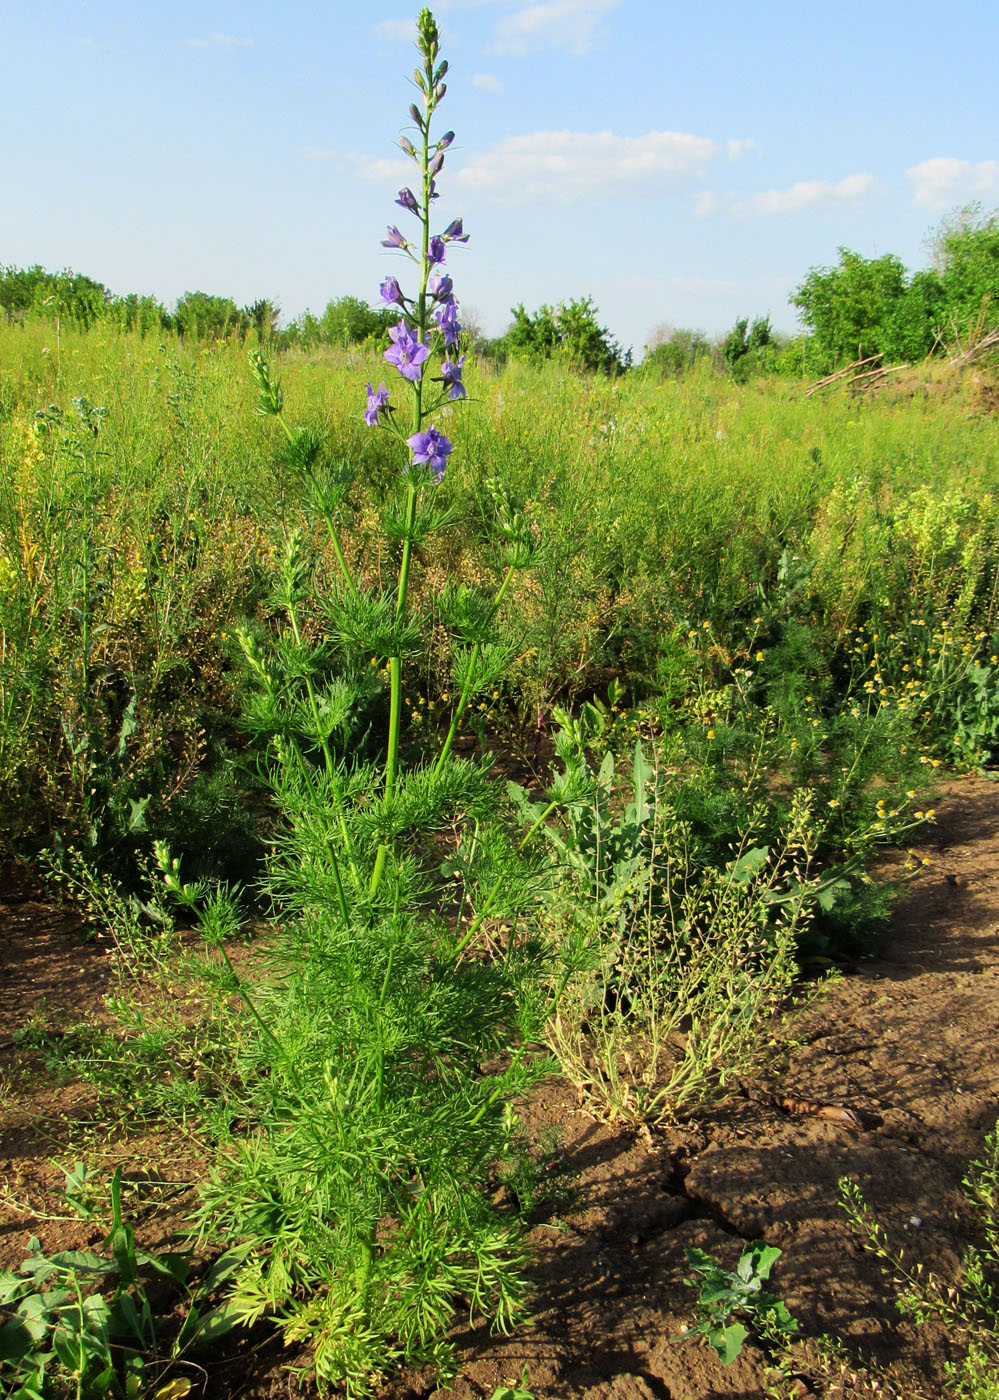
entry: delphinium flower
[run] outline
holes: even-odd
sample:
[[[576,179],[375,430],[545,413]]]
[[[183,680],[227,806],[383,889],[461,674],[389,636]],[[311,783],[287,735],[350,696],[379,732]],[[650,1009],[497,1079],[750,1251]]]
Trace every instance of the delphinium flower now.
[[[434,315],[435,321],[446,346],[450,349],[457,345],[461,330],[457,317],[457,310],[456,303],[452,300],[448,300]]]
[[[441,375],[442,381],[448,392],[449,400],[463,399],[467,397],[465,388],[462,382],[462,373],[465,357],[463,353],[455,362],[446,357],[441,363]]]
[[[382,414],[391,412],[389,401],[389,393],[383,380],[377,390],[373,390],[369,381],[366,386],[368,399],[367,408],[364,415],[366,423],[370,426],[376,426]]]
[[[412,460],[414,465],[426,464],[432,468],[436,480],[441,480],[444,474],[446,459],[453,449],[449,440],[431,424],[427,430],[415,433],[406,440],[412,452]]]
[[[383,281],[380,287],[380,295],[383,302],[388,306],[398,305],[403,308],[405,299],[398,281],[395,277],[390,276]]]
[[[419,222],[419,232],[410,238],[394,225],[389,225],[383,246],[406,255],[417,266],[418,286],[408,298],[396,276],[386,277],[380,287],[381,303],[401,310],[402,318],[389,331],[390,344],[383,357],[409,384],[413,409],[409,434],[398,420],[384,384],[374,391],[369,382],[365,421],[369,426],[386,428],[410,448],[410,466],[429,465],[435,480],[441,481],[452,445],[430,419],[444,404],[468,398],[463,380],[464,354],[459,355],[461,328],[452,278],[443,268],[450,245],[468,242],[461,217],[452,220],[441,233],[431,230],[432,205],[438,198],[437,181],[445,165],[445,154],[456,139],[452,130],[433,142],[430,131],[433,114],[446,91],[447,63],[437,63],[437,30],[428,11],[421,14],[421,45],[426,67],[415,70],[414,79],[423,96],[422,106],[414,102],[408,109],[419,139],[402,135],[398,144],[417,167],[417,180],[399,190],[395,203]],[[441,355],[438,375],[428,373],[431,356]],[[418,477],[411,489],[420,490]]]
[[[393,343],[384,353],[385,360],[396,367],[402,376],[412,382],[418,382],[422,377],[424,363],[430,355],[429,343],[425,340],[418,340],[408,322],[404,320],[389,329],[389,335]]]

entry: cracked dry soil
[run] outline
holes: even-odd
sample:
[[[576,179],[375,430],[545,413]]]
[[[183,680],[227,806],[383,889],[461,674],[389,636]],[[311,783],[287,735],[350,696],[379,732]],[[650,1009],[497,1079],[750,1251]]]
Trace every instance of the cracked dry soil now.
[[[725,1104],[654,1136],[594,1121],[564,1086],[549,1083],[526,1107],[527,1126],[534,1136],[553,1123],[562,1132],[557,1164],[564,1199],[540,1210],[530,1237],[535,1295],[530,1323],[505,1339],[478,1328],[458,1329],[459,1379],[439,1391],[425,1374],[403,1372],[384,1392],[384,1400],[476,1400],[519,1378],[526,1364],[532,1394],[569,1400],[733,1400],[767,1393],[767,1357],[748,1343],[736,1363],[724,1368],[704,1342],[680,1339],[694,1315],[683,1248],[698,1245],[731,1267],[746,1241],[761,1239],[782,1249],[772,1282],[808,1338],[825,1333],[842,1339],[861,1367],[877,1366],[895,1397],[944,1395],[943,1366],[954,1340],[940,1327],[902,1322],[878,1262],[855,1243],[839,1203],[838,1179],[853,1177],[892,1240],[943,1278],[956,1278],[963,1249],[978,1238],[976,1223],[961,1182],[999,1112],[999,784],[965,777],[948,782],[937,804],[938,821],[913,849],[932,861],[898,909],[881,953],[838,981],[798,1017],[797,1048],[780,1080],[748,1086]],[[100,1003],[107,971],[99,944],[82,944],[61,915],[28,901],[0,906],[4,936],[0,976],[0,1069],[7,1070],[0,1136],[0,1175],[7,1183],[0,1234],[0,1265],[16,1262],[32,1232],[48,1247],[80,1245],[93,1237],[86,1226],[38,1222],[19,1207],[43,1203],[62,1176],[50,1159],[69,1160],[94,1103],[82,1086],[54,1086],[10,1036],[27,1023],[60,1029],[67,1015]],[[139,1236],[147,1243],[167,1237],[185,1203],[184,1184],[197,1175],[180,1139],[146,1134],[104,1145],[101,1170],[121,1161],[134,1173],[177,1182],[172,1200],[151,1205]],[[301,1394],[285,1367],[290,1358],[272,1339],[252,1337],[207,1363],[207,1395],[229,1399]],[[798,1395],[870,1395],[866,1388],[827,1388],[803,1373]]]

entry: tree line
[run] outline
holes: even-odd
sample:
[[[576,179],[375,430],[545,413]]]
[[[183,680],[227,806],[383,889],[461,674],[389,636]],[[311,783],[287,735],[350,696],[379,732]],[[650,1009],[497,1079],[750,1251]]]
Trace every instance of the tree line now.
[[[712,341],[701,331],[665,326],[652,336],[640,367],[645,373],[674,378],[709,360],[741,381],[756,375],[823,375],[861,359],[880,355],[882,364],[910,363],[973,341],[999,325],[999,213],[974,204],[956,212],[931,236],[931,266],[911,273],[894,253],[871,259],[842,246],[835,266],[813,268],[789,299],[798,311],[804,333],[793,337],[775,334],[768,316],[739,318],[728,334]],[[80,273],[0,265],[0,306],[9,319],[47,317],[88,329],[100,322],[145,335],[173,330],[186,339],[254,338],[277,348],[345,347],[384,340],[398,313],[347,295],[329,301],[320,316],[307,311],[282,327],[280,306],[268,298],[240,307],[230,298],[198,291],[186,292],[170,311],[153,296],[115,295],[105,285]],[[472,349],[493,361],[558,359],[582,369],[615,376],[632,368],[632,355],[601,324],[593,299],[587,296],[528,312],[522,302],[512,310],[512,322],[504,335],[490,340],[471,328]]]

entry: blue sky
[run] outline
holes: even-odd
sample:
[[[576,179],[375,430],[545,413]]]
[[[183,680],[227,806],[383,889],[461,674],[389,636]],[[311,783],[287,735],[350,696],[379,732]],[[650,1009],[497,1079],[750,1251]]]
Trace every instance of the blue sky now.
[[[739,315],[769,315],[780,330],[797,325],[786,298],[812,266],[834,264],[840,244],[870,256],[894,251],[913,269],[928,262],[926,236],[950,211],[972,200],[999,207],[999,102],[995,79],[999,16],[996,0],[938,3],[703,0],[699,6],[640,0],[443,0],[435,8],[451,70],[440,122],[458,133],[440,184],[441,225],[461,214],[472,241],[448,256],[457,295],[490,335],[505,329],[511,307],[591,295],[611,333],[638,352],[662,323],[724,332]],[[5,53],[0,98],[0,262],[77,268],[121,291],[151,291],[170,305],[185,289],[218,292],[243,303],[265,295],[281,302],[286,318],[347,292],[375,300],[381,279],[404,268],[379,246],[387,223],[406,219],[392,199],[411,176],[394,141],[406,127],[415,4],[250,0],[38,0],[0,4]]]

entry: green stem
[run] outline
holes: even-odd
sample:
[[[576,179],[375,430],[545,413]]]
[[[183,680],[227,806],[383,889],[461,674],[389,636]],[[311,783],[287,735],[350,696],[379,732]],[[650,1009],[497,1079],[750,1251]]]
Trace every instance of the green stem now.
[[[355,598],[359,597],[357,588],[344,556],[336,527],[331,514],[323,510],[323,515],[339,566],[350,590]],[[279,412],[276,416],[289,442],[293,444],[295,440],[295,435],[286,420],[283,414]]]
[[[465,683],[452,719],[450,727],[440,754],[434,768],[434,776],[438,775],[449,754],[458,730],[463,713],[474,686],[476,668],[481,651],[481,643],[476,641],[472,654]],[[490,615],[490,622],[496,616],[513,576],[516,567],[511,563],[496,596]]]
[[[315,731],[323,753],[328,777],[331,787],[335,784],[336,766],[320,718],[317,699],[311,677],[305,676],[305,684]],[[353,877],[357,880],[357,871],[353,856],[352,847],[343,804],[339,794],[335,794],[335,804],[342,837]],[[294,606],[289,603],[288,613],[296,645],[301,649],[302,641]],[[341,882],[338,868],[336,874],[338,886]]]
[[[430,215],[429,136],[432,99],[428,97],[422,135],[423,202],[420,216],[422,227],[422,255],[420,261],[420,288],[417,303],[417,337],[422,340],[426,333],[428,264]],[[401,656],[397,654],[389,658],[390,680],[390,712],[384,788],[384,799],[386,806],[394,794],[397,776],[402,710],[402,689]],[[396,623],[400,625],[405,615],[418,494],[417,489],[411,483],[408,487],[403,549],[397,588]],[[386,866],[389,847],[384,841],[378,847],[370,884],[370,892],[373,896],[379,888]],[[423,381],[419,379],[413,382],[413,405],[412,430],[414,434],[421,430],[423,419]],[[428,72],[428,87],[432,94],[432,74]]]
[[[476,1126],[489,1110],[504,1093],[506,1083],[528,1048],[528,1041],[523,1041],[514,1054],[500,1081],[472,1119],[470,1126]],[[565,971],[544,1012],[543,1022],[547,1021],[561,1000],[573,970],[570,965]]]
[[[234,987],[265,1037],[275,1046],[286,1066],[292,1080],[299,1091],[304,1093],[304,1086],[298,1072],[293,1059],[280,1040],[268,1025],[241,981],[223,944],[219,943],[218,947],[227,968]]]
[[[502,886],[503,877],[499,876],[495,882],[478,914],[455,948],[453,956],[456,961],[489,914]],[[558,805],[557,801],[552,800],[531,827],[517,848],[518,854]]]

